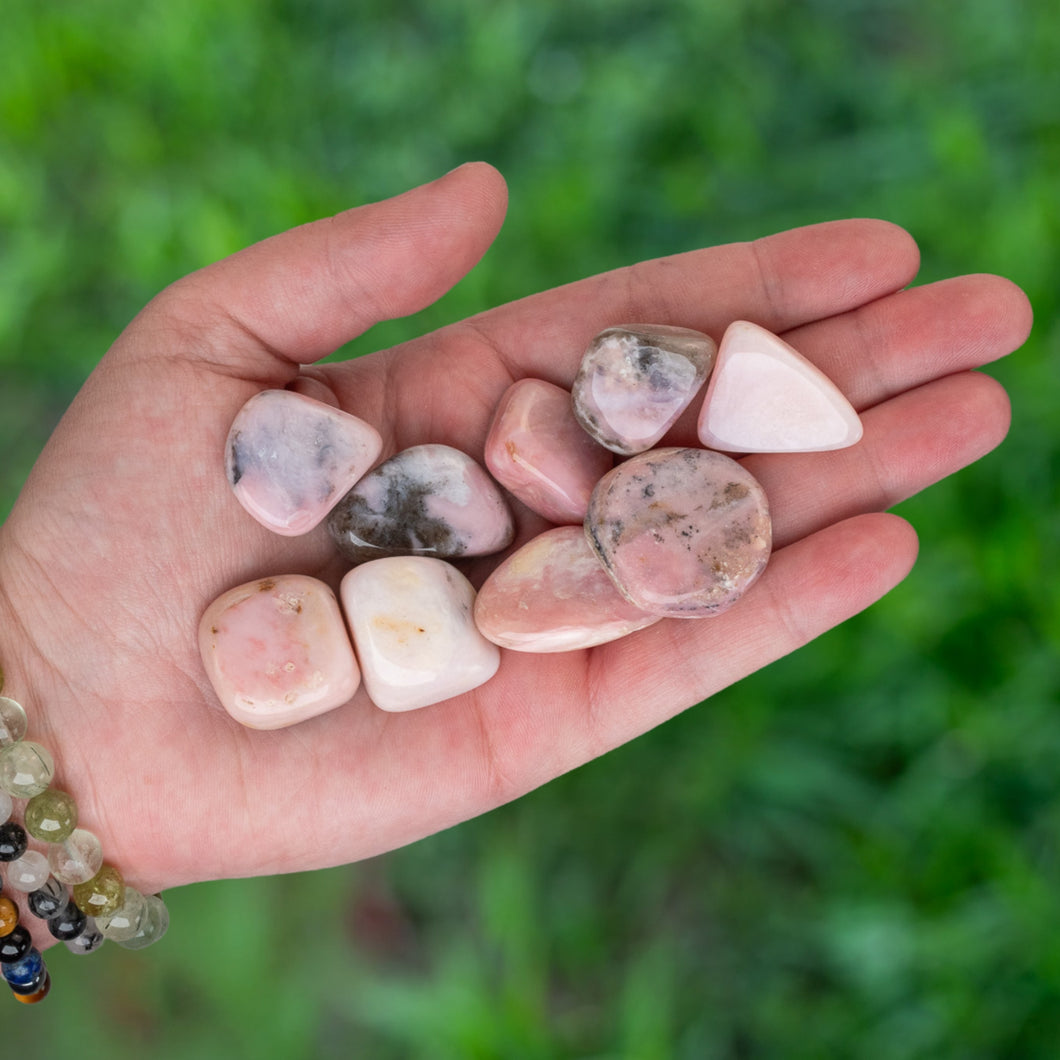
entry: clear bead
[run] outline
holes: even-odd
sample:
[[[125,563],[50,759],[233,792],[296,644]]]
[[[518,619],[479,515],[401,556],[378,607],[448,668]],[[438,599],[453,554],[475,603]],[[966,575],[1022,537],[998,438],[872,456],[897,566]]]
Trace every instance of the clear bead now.
[[[168,910],[160,896],[156,895],[150,895],[145,897],[146,906],[139,930],[134,936],[118,943],[122,947],[128,949],[142,949],[160,940],[165,934],[169,926],[169,917]]]
[[[15,700],[5,696],[0,696],[0,747],[20,741],[24,738],[27,727],[27,717],[24,708]]]
[[[78,816],[76,803],[68,793],[54,788],[50,788],[29,800],[24,811],[24,826],[29,834],[35,838],[47,842],[57,843],[67,839],[76,827]]]
[[[0,749],[0,787],[16,798],[31,798],[47,788],[54,774],[54,762],[50,753],[40,745],[34,742],[25,740],[9,744]]]
[[[105,939],[92,917],[88,917],[81,933],[73,939],[64,940],[64,944],[70,952],[79,955],[90,953],[102,946]]]
[[[49,845],[48,860],[53,874],[60,882],[71,885],[85,882],[95,876],[102,866],[102,847],[97,837],[87,830],[78,828],[63,842]]]
[[[139,931],[147,909],[146,897],[132,887],[126,886],[124,902],[121,907],[109,916],[95,916],[96,924],[105,938],[119,942],[133,938]]]
[[[22,856],[8,864],[6,876],[8,885],[15,890],[27,894],[41,887],[48,880],[50,873],[50,868],[47,857],[38,850],[27,850]]]
[[[0,824],[9,820],[13,811],[13,799],[7,792],[0,789]]]

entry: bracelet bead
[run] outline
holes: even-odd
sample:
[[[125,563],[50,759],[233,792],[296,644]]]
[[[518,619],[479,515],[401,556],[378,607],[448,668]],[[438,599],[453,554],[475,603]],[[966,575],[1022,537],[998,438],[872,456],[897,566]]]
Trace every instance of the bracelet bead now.
[[[51,982],[49,973],[45,969],[42,975],[36,982],[31,992],[24,993],[22,988],[11,985],[12,995],[17,1001],[27,1004],[34,1004],[44,999],[50,991]]]
[[[26,893],[36,890],[44,884],[49,877],[49,866],[46,856],[38,850],[26,850],[23,855],[10,863],[7,870],[7,882],[15,890]]]
[[[134,888],[126,886],[122,905],[114,913],[104,916],[98,915],[94,917],[100,931],[106,939],[120,942],[132,939],[139,932],[148,907],[144,896]]]
[[[27,716],[23,707],[17,701],[5,696],[0,696],[0,746],[6,746],[20,741],[24,738],[27,727]]]
[[[32,948],[32,939],[28,930],[20,924],[14,927],[7,935],[0,939],[0,964],[10,964],[21,960]]]
[[[33,915],[43,920],[48,920],[62,913],[69,904],[69,894],[66,888],[53,876],[49,876],[42,886],[28,894],[27,904]]]
[[[0,897],[0,937],[6,936],[18,925],[19,919],[19,913],[18,908],[10,898],[4,897]]]
[[[54,761],[50,753],[42,746],[32,741],[23,740],[3,747],[0,751],[0,786],[15,798],[30,798],[44,791],[49,785],[54,774]]]
[[[56,843],[66,840],[76,828],[78,819],[77,807],[73,798],[67,793],[57,789],[49,788],[29,800],[25,808],[23,823],[26,830],[33,838],[43,841]]]
[[[85,929],[87,920],[86,916],[72,900],[61,912],[51,918],[47,922],[50,933],[57,939],[61,941],[66,941],[76,938]]]
[[[47,973],[43,958],[39,950],[31,946],[19,960],[0,965],[0,972],[12,988],[26,987],[35,984],[39,984]]]
[[[11,818],[14,807],[13,799],[7,792],[0,788],[0,822],[5,822]]]
[[[70,885],[83,883],[95,876],[102,866],[102,848],[99,840],[92,832],[77,827],[65,841],[49,846],[48,858],[52,873],[60,882]]]
[[[85,914],[99,918],[111,915],[120,908],[124,900],[124,881],[120,871],[112,866],[104,864],[97,874],[89,880],[75,885],[72,890],[73,901]]]
[[[0,862],[11,862],[21,857],[27,848],[27,835],[23,828],[15,822],[9,820],[0,826]]]
[[[137,933],[129,939],[116,940],[121,947],[132,950],[145,948],[160,940],[169,928],[169,915],[167,907],[159,895],[147,895],[145,899],[145,909]]]
[[[92,917],[88,917],[81,932],[72,938],[66,938],[62,940],[69,951],[76,955],[88,954],[99,948],[104,943],[105,939]]]

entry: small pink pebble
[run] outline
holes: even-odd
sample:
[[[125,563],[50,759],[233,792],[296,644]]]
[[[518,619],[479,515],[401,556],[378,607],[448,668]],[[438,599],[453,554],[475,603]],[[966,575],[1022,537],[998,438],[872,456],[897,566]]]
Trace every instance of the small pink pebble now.
[[[556,524],[582,524],[590,496],[596,482],[614,465],[613,453],[598,444],[583,430],[572,409],[570,392],[547,381],[527,378],[516,382],[503,394],[493,419],[485,447],[485,462],[495,479],[536,513]]]
[[[764,452],[804,452],[834,450],[855,444],[862,436],[862,425],[856,412],[838,388],[818,368],[780,338],[756,324],[738,320],[730,325],[723,336],[698,421],[699,440],[708,448],[737,453]]]
[[[383,444],[377,430],[359,418],[290,390],[266,390],[252,397],[238,413],[228,434],[225,451],[226,475],[236,497],[250,515],[273,532],[285,536],[301,535],[313,529],[377,460]]]
[[[284,575],[250,582],[225,592],[208,607],[199,624],[199,646],[206,672],[221,703],[234,719],[254,729],[272,729],[288,726],[341,706],[352,698],[360,683],[360,673],[336,597],[326,584],[305,575]]]

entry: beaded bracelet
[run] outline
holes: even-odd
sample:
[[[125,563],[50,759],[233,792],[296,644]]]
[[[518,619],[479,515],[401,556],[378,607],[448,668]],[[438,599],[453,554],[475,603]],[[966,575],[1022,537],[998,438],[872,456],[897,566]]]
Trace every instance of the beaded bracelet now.
[[[6,863],[6,883],[12,890],[25,894],[30,913],[46,922],[52,935],[76,955],[94,951],[108,938],[129,949],[141,949],[160,939],[168,929],[169,914],[160,895],[144,895],[125,883],[119,870],[103,862],[101,843],[93,833],[78,827],[77,805],[69,793],[49,787],[55,771],[52,757],[43,746],[25,739],[27,715],[20,703],[3,695],[4,675],[0,667],[0,863]],[[50,990],[50,977],[40,951],[32,944],[31,934],[19,921],[18,906],[0,893],[0,972],[18,1001],[30,1004],[43,1000]],[[26,799],[22,825],[12,819],[14,799]],[[45,851],[29,848],[30,838],[46,844]]]

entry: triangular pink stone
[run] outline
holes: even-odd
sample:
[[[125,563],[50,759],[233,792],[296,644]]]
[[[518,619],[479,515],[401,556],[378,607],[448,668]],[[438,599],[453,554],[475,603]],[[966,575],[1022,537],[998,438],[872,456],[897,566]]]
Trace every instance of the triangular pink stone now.
[[[705,447],[730,452],[804,452],[840,449],[855,444],[862,436],[862,425],[856,412],[838,388],[819,369],[780,338],[756,324],[738,320],[730,325],[723,336],[698,423],[698,436]]]

